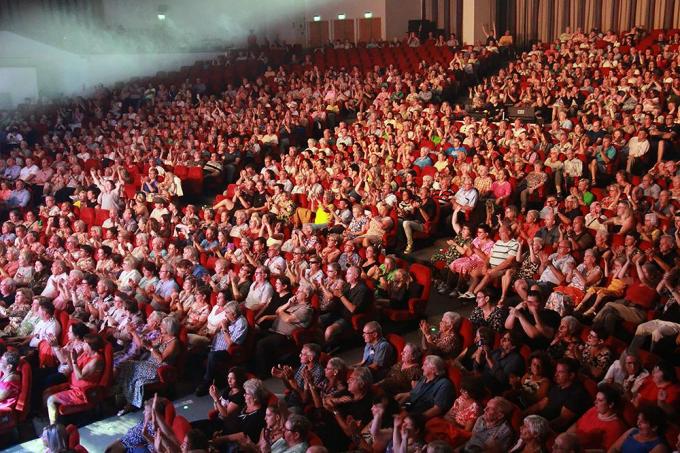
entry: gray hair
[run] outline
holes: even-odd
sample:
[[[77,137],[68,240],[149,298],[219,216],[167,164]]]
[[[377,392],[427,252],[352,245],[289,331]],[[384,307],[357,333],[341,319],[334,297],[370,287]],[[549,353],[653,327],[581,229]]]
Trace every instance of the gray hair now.
[[[225,311],[228,311],[234,313],[237,317],[242,315],[241,314],[241,309],[237,301],[229,301],[225,306]]]
[[[462,317],[458,312],[452,311],[446,311],[442,316],[442,318],[446,318],[451,322],[454,329],[457,329],[462,321]]]
[[[499,396],[492,398],[498,406],[499,411],[503,414],[505,419],[508,419],[512,413],[514,409],[513,405],[510,401],[503,397]]]
[[[243,387],[244,393],[251,395],[258,404],[262,404],[264,402],[265,394],[265,390],[262,381],[258,379],[254,378],[248,380],[244,382]]]
[[[430,363],[436,370],[436,374],[439,376],[446,374],[446,365],[443,359],[436,355],[429,355],[425,357],[425,361]]]
[[[347,364],[342,358],[338,357],[333,357],[331,358],[330,358],[327,364],[329,366],[333,369],[339,372],[341,372],[347,370]]]
[[[179,321],[174,316],[170,315],[165,317],[161,322],[161,326],[165,328],[168,333],[173,336],[177,336],[179,334],[181,325]]]
[[[383,334],[381,325],[376,321],[370,321],[366,323],[364,327],[367,327],[371,329],[376,331],[377,335],[381,337]]]
[[[574,433],[570,432],[564,432],[560,434],[555,438],[554,446],[560,439],[562,443],[560,446],[561,450],[559,451],[566,451],[576,453],[578,453],[582,451],[580,440],[578,436]]]
[[[12,290],[16,289],[17,283],[16,285],[16,281],[13,278],[9,277],[6,278],[2,280],[2,284],[3,283],[9,286]]]
[[[361,384],[362,388],[366,389],[370,387],[373,383],[373,378],[370,370],[366,367],[359,367],[355,368],[352,374],[352,378],[356,380]]]
[[[564,317],[561,322],[565,324],[567,326],[568,332],[571,335],[575,335],[578,331],[580,329],[581,325],[577,318],[574,317],[569,315]]]
[[[545,441],[549,433],[550,429],[548,420],[541,416],[537,415],[530,415],[525,417],[523,423],[532,435],[534,436],[541,442]]]

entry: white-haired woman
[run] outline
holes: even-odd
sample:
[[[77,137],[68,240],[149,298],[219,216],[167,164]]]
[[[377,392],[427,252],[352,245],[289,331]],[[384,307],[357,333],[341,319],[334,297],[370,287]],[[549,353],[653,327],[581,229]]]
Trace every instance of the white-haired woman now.
[[[528,415],[524,420],[520,430],[519,438],[516,444],[510,449],[510,453],[526,453],[547,452],[546,440],[550,432],[550,428],[548,420],[538,415]]]

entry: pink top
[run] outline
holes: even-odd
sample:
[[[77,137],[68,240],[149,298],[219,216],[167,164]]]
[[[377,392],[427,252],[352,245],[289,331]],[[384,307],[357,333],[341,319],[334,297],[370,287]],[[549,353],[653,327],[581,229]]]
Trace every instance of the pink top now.
[[[0,391],[7,391],[7,396],[4,400],[0,402],[0,409],[12,408],[15,404],[20,393],[21,387],[21,383],[20,379],[13,381],[4,381],[0,382]]]

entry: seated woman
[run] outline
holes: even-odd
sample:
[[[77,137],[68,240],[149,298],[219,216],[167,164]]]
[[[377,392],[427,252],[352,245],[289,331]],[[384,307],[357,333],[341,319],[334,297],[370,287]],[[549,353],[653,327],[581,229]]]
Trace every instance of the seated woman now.
[[[221,452],[231,451],[235,444],[241,444],[249,442],[258,443],[262,429],[266,426],[265,422],[266,404],[266,392],[261,381],[257,379],[249,379],[243,385],[245,403],[239,413],[225,421],[225,425],[221,435],[213,436],[213,445]]]
[[[602,378],[613,361],[613,355],[610,349],[604,343],[609,336],[606,331],[601,328],[594,326],[589,333],[586,343],[581,347],[574,348],[568,351],[566,355],[577,359],[581,365],[581,371],[585,374],[597,380]]]
[[[460,314],[456,312],[450,311],[443,314],[438,328],[430,325],[424,319],[420,324],[420,329],[422,334],[421,341],[421,346],[424,351],[429,354],[435,354],[450,358],[456,358],[463,348],[463,342],[459,333],[459,329],[462,319]]]
[[[144,343],[152,343],[156,341],[160,335],[160,324],[166,315],[160,311],[153,311],[148,317],[145,324],[141,324],[137,326],[130,324],[126,327],[127,332],[130,336],[131,340],[127,346],[123,349],[114,353],[114,374],[117,374],[120,367],[125,361],[137,359],[144,350]]]
[[[680,386],[673,367],[670,363],[662,361],[657,364],[640,388],[637,394],[633,396],[632,403],[637,407],[641,407],[647,404],[657,405],[669,416],[674,416],[678,413],[676,408],[680,399]]]
[[[600,384],[594,402],[594,406],[581,416],[568,430],[578,436],[581,441],[581,447],[587,449],[608,450],[626,429],[626,425],[617,414],[618,406],[620,402],[620,393],[612,386],[608,384]]]
[[[537,415],[528,415],[524,420],[519,433],[519,438],[516,443],[509,451],[511,453],[522,453],[547,452],[546,442],[547,438],[550,433],[550,426],[548,420],[541,416]]]
[[[480,378],[473,376],[467,376],[462,379],[460,389],[460,394],[451,408],[444,417],[447,420],[452,423],[455,427],[466,431],[471,432],[474,425],[477,419],[482,413],[483,406],[481,401],[485,394],[484,384]]]
[[[33,373],[33,401],[37,403],[44,390],[52,386],[68,382],[69,378],[73,371],[70,365],[70,356],[73,351],[77,357],[84,351],[85,345],[85,339],[90,333],[90,329],[83,323],[78,322],[70,325],[67,335],[67,342],[63,347],[59,345],[57,339],[52,337],[49,342],[55,357],[58,362],[57,366],[53,367],[45,367],[36,369]]]
[[[392,429],[393,436],[391,444],[387,446],[387,451],[399,452],[418,451],[423,451],[426,447],[425,436],[426,432],[425,419],[422,414],[414,413],[407,413],[409,414],[395,416],[393,430]]]
[[[0,358],[0,373],[2,373],[0,377],[0,410],[13,408],[20,393],[21,387],[21,377],[18,368],[20,357],[19,353],[14,351],[7,351]]]
[[[387,287],[378,291],[377,297],[374,303],[380,308],[389,308],[402,310],[408,308],[408,303],[409,299],[419,296],[422,291],[421,285],[415,282],[407,270],[399,268],[395,272],[394,277],[391,281],[387,282]]]
[[[627,283],[630,279],[627,275],[631,262],[628,256],[624,257],[618,257],[613,260],[612,264],[613,268],[609,271],[609,261],[604,259],[604,270],[603,277],[608,280],[607,287],[591,286],[587,288],[584,296],[579,304],[575,306],[576,313],[582,313],[584,317],[589,318],[594,316],[600,308],[604,300],[612,298],[619,298],[624,295]],[[589,300],[594,296],[594,301]]]
[[[394,364],[387,373],[384,379],[376,383],[386,394],[392,395],[409,391],[412,387],[414,382],[417,382],[422,376],[421,362],[422,356],[422,351],[420,347],[413,343],[407,343],[404,347],[401,354],[401,360]]]
[[[551,384],[552,368],[550,358],[544,351],[536,351],[529,356],[528,363],[528,370],[520,379],[511,382],[513,389],[507,397],[512,400],[516,401],[520,407],[527,408],[531,406],[547,396]]]
[[[210,436],[215,432],[223,429],[226,422],[240,413],[245,404],[243,385],[247,381],[247,376],[245,370],[239,367],[232,367],[227,374],[227,386],[220,394],[216,386],[213,383],[209,388],[208,393],[213,401],[214,414],[209,414],[209,419],[201,420],[192,423],[192,427],[200,429]]]
[[[78,355],[73,349],[68,356],[68,365],[72,370],[70,377],[70,381],[65,390],[60,387],[55,387],[56,393],[51,393],[50,389],[46,389],[49,395],[46,401],[50,423],[56,423],[59,405],[72,405],[83,404],[87,402],[87,391],[99,384],[105,366],[103,354],[104,343],[100,336],[94,335],[88,335],[85,339],[82,352]]]
[[[7,323],[0,331],[0,337],[22,336],[19,330],[31,331],[32,327],[28,329],[32,319],[37,323],[39,319],[37,312],[37,301],[34,305],[36,306],[35,312],[32,309],[33,291],[28,288],[19,288],[16,292],[14,303],[8,307],[0,307],[0,319],[6,319]],[[33,314],[35,317],[29,317],[28,314]]]
[[[585,291],[589,288],[597,284],[601,279],[603,274],[597,262],[594,249],[587,249],[584,253],[583,262],[576,267],[569,270],[566,276],[566,285],[558,286],[553,289],[546,303],[546,308],[551,309],[557,312],[562,316],[571,314],[575,307],[579,306],[585,295]]]
[[[664,433],[666,425],[665,413],[659,407],[652,405],[646,405],[641,407],[637,419],[637,426],[630,429],[623,433],[614,443],[609,450],[610,453],[635,453],[639,452],[658,453],[665,453],[669,451],[664,438]]]
[[[488,327],[497,332],[503,329],[504,322],[508,314],[508,309],[504,307],[499,307],[495,302],[495,298],[493,298],[493,292],[491,288],[487,287],[482,290],[477,292],[476,297],[476,305],[470,314],[469,318],[475,329],[482,327]]]
[[[182,320],[188,332],[193,333],[197,333],[202,332],[206,325],[211,310],[210,303],[209,304],[211,289],[205,286],[200,286],[195,292],[194,297],[194,301],[186,312],[186,317]]]
[[[141,407],[143,402],[144,385],[156,381],[158,368],[162,365],[173,365],[181,352],[181,345],[178,337],[180,330],[180,323],[172,316],[167,316],[160,322],[160,335],[155,342],[142,341],[142,345],[148,353],[146,360],[126,361],[120,367],[118,381],[120,392],[126,403],[125,407],[117,414],[119,416]]]
[[[370,245],[377,245],[381,244],[384,235],[392,229],[394,225],[393,219],[389,216],[390,206],[383,202],[376,203],[377,215],[371,216],[365,232],[355,237],[355,244],[359,245],[360,244],[367,248]]]
[[[286,430],[285,425],[288,413],[284,403],[277,405],[268,405],[265,414],[265,427],[261,430],[259,442],[255,445],[251,447],[256,451],[272,451],[272,445],[281,439],[284,439]]]
[[[581,330],[581,325],[577,319],[573,316],[565,316],[560,322],[557,333],[547,349],[548,353],[553,360],[558,360],[566,355],[568,352],[581,347],[581,340],[579,335]]]

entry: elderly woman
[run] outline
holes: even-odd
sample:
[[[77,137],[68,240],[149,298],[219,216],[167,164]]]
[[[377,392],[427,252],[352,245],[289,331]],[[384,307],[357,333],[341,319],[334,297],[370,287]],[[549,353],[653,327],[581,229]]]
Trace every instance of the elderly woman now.
[[[176,318],[167,315],[160,323],[161,335],[154,343],[140,339],[143,346],[148,352],[148,360],[128,361],[120,365],[118,381],[121,393],[126,402],[125,407],[117,414],[120,416],[131,411],[142,407],[144,389],[144,385],[153,382],[157,379],[157,370],[162,365],[173,365],[181,352],[181,345],[178,337],[180,329],[180,325]]]
[[[463,343],[459,331],[460,326],[462,319],[461,315],[456,312],[450,311],[443,314],[438,327],[432,326],[424,320],[420,322],[420,330],[422,334],[421,343],[423,350],[429,353],[441,355],[450,358],[456,358],[463,348]]]
[[[68,356],[68,365],[72,370],[70,377],[70,381],[66,389],[59,387],[56,388],[56,393],[51,393],[46,400],[50,423],[56,423],[58,407],[65,404],[72,405],[83,404],[87,402],[87,391],[98,384],[104,371],[104,362],[103,351],[104,343],[100,336],[94,335],[88,335],[84,340],[82,352],[79,354],[73,349]],[[46,392],[50,392],[49,388]]]
[[[520,428],[519,438],[517,442],[509,451],[511,453],[524,453],[547,452],[546,442],[547,438],[550,433],[550,426],[548,420],[538,415],[528,415],[524,420]]]
[[[475,329],[482,327],[489,327],[495,331],[499,331],[503,328],[508,312],[505,307],[499,307],[492,298],[493,294],[491,289],[487,287],[476,293],[476,304],[469,318]]]
[[[562,316],[569,314],[573,311],[575,307],[579,306],[585,295],[585,291],[589,288],[595,285],[602,279],[603,273],[597,262],[597,258],[593,249],[587,249],[584,254],[583,262],[574,268],[569,269],[566,276],[566,281],[567,285],[558,286],[554,288],[546,303],[546,308],[551,309],[557,312]]]
[[[0,373],[2,373],[0,377],[0,410],[13,408],[19,395],[21,388],[21,377],[18,368],[20,357],[19,353],[15,351],[6,351],[0,359]]]
[[[411,343],[407,343],[404,347],[401,353],[401,360],[393,365],[389,370],[384,378],[376,384],[388,395],[406,392],[412,388],[413,383],[418,381],[422,376],[421,364],[422,354],[422,350],[418,345]]]
[[[0,318],[6,319],[7,323],[0,332],[0,337],[23,336],[18,332],[22,323],[31,312],[31,305],[33,297],[33,293],[31,289],[27,288],[19,288],[16,292],[14,303],[8,307],[0,307]],[[36,311],[36,313],[35,323],[38,319]]]
[[[265,424],[266,404],[266,391],[261,381],[257,379],[249,379],[243,385],[245,403],[239,414],[235,417],[232,417],[225,421],[225,425],[221,435],[213,436],[213,444],[221,451],[227,451],[229,444],[241,444],[249,442],[257,443],[263,428],[267,425]]]
[[[372,245],[381,243],[384,235],[392,229],[394,225],[394,220],[389,216],[390,206],[383,202],[376,203],[377,215],[372,216],[368,222],[366,231],[355,238],[355,243],[363,245],[365,247]]]
[[[662,361],[657,364],[642,385],[632,401],[636,407],[641,407],[645,405],[655,405],[659,407],[669,416],[675,416],[677,413],[678,402],[680,401],[680,385],[674,369],[668,362]]]
[[[548,354],[556,361],[566,355],[569,352],[581,347],[581,341],[580,337],[581,325],[576,317],[570,316],[566,316],[561,319],[557,332],[550,344],[547,350]]]
[[[254,278],[244,302],[245,307],[256,312],[265,306],[271,299],[274,293],[274,289],[268,280],[269,274],[269,270],[264,266],[258,266],[254,273]]]

